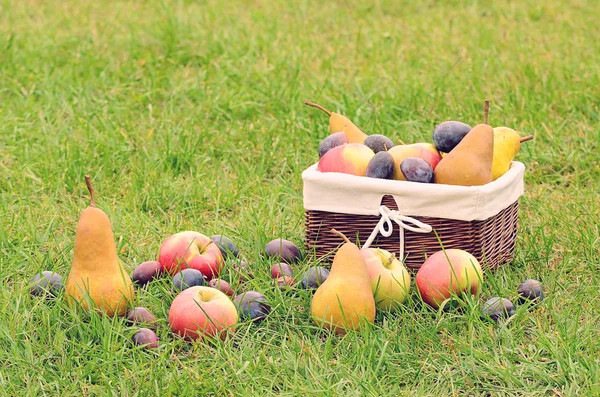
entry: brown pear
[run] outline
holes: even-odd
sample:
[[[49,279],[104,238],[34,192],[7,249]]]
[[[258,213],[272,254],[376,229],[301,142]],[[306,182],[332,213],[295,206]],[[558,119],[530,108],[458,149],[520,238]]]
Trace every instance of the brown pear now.
[[[344,238],[346,242],[336,253],[328,277],[319,287],[313,297],[311,304],[311,314],[315,323],[322,327],[333,331],[337,334],[344,334],[349,330],[357,330],[364,322],[373,323],[375,317],[376,307],[365,260],[359,248],[348,240],[344,235],[334,230],[331,231]]]
[[[88,176],[85,176],[86,182],[91,198],[91,204],[81,214],[77,224],[74,248],[74,256],[65,289],[69,304],[78,304],[86,310],[95,310],[110,316],[125,314],[134,299],[134,288],[130,276],[125,271],[117,256],[117,251],[110,222],[106,214],[95,206],[94,192]]]
[[[492,169],[494,136],[494,132],[491,126],[486,124],[479,124],[472,128],[458,144],[446,155],[440,161],[434,169],[434,183],[453,185],[470,186],[479,186],[492,182]]]

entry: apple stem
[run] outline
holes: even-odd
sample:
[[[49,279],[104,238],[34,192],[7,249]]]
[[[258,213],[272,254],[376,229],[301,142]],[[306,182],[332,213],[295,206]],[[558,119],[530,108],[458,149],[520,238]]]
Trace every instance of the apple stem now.
[[[487,98],[484,102],[484,124],[488,124],[489,106],[489,102],[490,102]]]
[[[91,184],[90,176],[89,175],[85,175],[85,180],[88,190],[90,194],[91,203],[90,206],[92,207],[96,207],[94,192],[94,190]]]
[[[520,143],[521,143],[534,139],[534,136],[532,135],[527,136],[522,138],[520,138]]]
[[[333,228],[329,231],[337,235],[343,239],[346,243],[351,243],[350,241],[345,235],[334,228]]]
[[[329,116],[331,116],[331,111],[328,110],[322,106],[318,104],[305,100],[304,104],[308,106],[316,108],[324,112]]]
[[[391,265],[395,258],[395,256],[392,252],[388,260],[388,266]]]

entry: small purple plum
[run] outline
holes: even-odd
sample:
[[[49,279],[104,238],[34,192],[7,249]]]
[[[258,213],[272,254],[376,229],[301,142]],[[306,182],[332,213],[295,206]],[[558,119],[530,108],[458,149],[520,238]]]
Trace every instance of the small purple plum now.
[[[126,315],[127,323],[130,325],[137,325],[135,324],[143,325],[147,327],[152,329],[156,329],[157,325],[158,325],[155,317],[146,308],[142,307],[135,307],[129,311]]]
[[[484,315],[489,316],[493,320],[497,322],[504,318],[508,318],[514,315],[515,311],[515,308],[513,304],[509,299],[499,297],[495,297],[486,301],[483,305],[482,310]]]
[[[280,263],[273,265],[271,268],[271,274],[272,278],[278,278],[284,276],[288,276],[293,277],[294,273],[293,268],[292,270],[291,266],[285,263]]]
[[[160,345],[158,344],[159,340],[156,334],[153,330],[146,328],[140,328],[137,333],[134,334],[132,338],[133,343],[137,346],[143,346],[147,348],[156,348]]]
[[[291,264],[299,262],[302,258],[302,254],[299,248],[292,242],[282,238],[278,238],[273,240],[266,244],[265,251],[268,257],[280,260],[285,263]]]
[[[203,274],[199,270],[193,269],[185,269],[175,274],[173,278],[172,277],[172,282],[178,291],[182,291],[190,287],[195,286],[205,286],[205,280]]]
[[[237,309],[240,316],[243,320],[250,320],[254,322],[259,322],[266,318],[271,311],[271,307],[264,295],[256,291],[248,291],[235,297],[233,301]]]
[[[157,261],[147,261],[138,265],[134,270],[132,274],[132,280],[136,286],[143,286],[152,280],[158,278],[162,270],[161,264]]]
[[[43,296],[47,299],[52,299],[58,296],[58,294],[64,289],[62,276],[51,271],[43,271],[43,272],[36,274],[29,283],[30,293],[33,296]]]

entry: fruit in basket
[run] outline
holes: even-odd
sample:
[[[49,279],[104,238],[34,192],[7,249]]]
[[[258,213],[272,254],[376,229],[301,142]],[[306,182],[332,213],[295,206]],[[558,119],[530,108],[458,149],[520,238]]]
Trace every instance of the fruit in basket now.
[[[199,270],[204,276],[208,280],[218,276],[224,264],[223,256],[218,246],[212,239],[205,235],[194,231],[185,231],[174,234],[168,237],[160,246],[158,259],[164,271],[174,274],[181,270],[188,268]]]
[[[323,157],[323,155],[331,149],[338,146],[348,143],[348,140],[345,132],[341,131],[337,132],[331,134],[322,140],[320,143],[318,151],[319,153],[319,158]]]
[[[442,159],[434,170],[434,182],[441,184],[468,186],[477,186],[484,185],[492,181],[492,166],[494,139],[494,135],[492,127],[486,124],[479,124],[472,128],[470,132],[464,137],[456,147],[445,156]]]
[[[321,158],[317,166],[317,170],[321,172],[337,172],[360,176],[366,176],[366,170],[369,162],[375,154],[372,150],[363,144],[355,143],[351,143],[339,146],[331,149]]]
[[[361,253],[366,263],[368,274],[377,309],[386,310],[392,310],[400,306],[408,296],[411,278],[405,266],[389,251],[377,248],[361,249]]]
[[[94,195],[89,176],[85,176],[85,180],[90,194],[91,204],[81,214],[77,224],[74,248],[74,256],[66,283],[65,290],[69,303],[79,303],[86,310],[96,309],[111,317],[115,315],[123,315],[133,301],[135,293],[131,278],[125,271],[118,257],[110,221],[104,211],[96,208]]]
[[[428,257],[419,269],[416,276],[416,286],[423,301],[432,307],[437,309],[446,299],[450,298],[454,295],[459,295],[463,293],[469,293],[476,296],[480,291],[483,278],[483,273],[480,264],[474,256],[466,251],[458,249],[446,249],[435,253]]]
[[[513,304],[509,299],[498,297],[493,297],[485,302],[482,307],[482,311],[484,315],[489,317],[493,320],[498,322],[502,319],[509,318],[515,314],[515,308]]]
[[[305,104],[309,106],[314,107],[324,112],[329,115],[329,128],[331,133],[336,133],[342,131],[346,134],[349,143],[364,143],[366,136],[368,135],[363,132],[351,121],[346,117],[338,113],[332,112],[319,105],[305,100]]]
[[[464,137],[471,130],[471,126],[459,121],[445,121],[436,126],[433,132],[432,137],[436,148],[441,152],[449,153]]]
[[[492,169],[492,180],[496,180],[503,175],[509,170],[511,163],[520,150],[520,144],[528,140],[533,139],[533,136],[528,136],[524,138],[521,138],[518,132],[513,129],[506,127],[496,127],[493,129],[494,135],[493,160]]]
[[[402,161],[400,168],[402,174],[407,181],[424,183],[428,183],[432,182],[433,178],[433,171],[430,165],[424,160],[420,158],[414,157],[409,157]]]
[[[217,289],[205,286],[195,286],[184,290],[177,295],[171,304],[168,315],[168,321],[172,331],[188,340],[200,339],[217,336],[223,338],[226,336],[228,331],[233,331],[238,320],[238,313],[234,304],[228,296]]]
[[[334,257],[329,276],[318,288],[313,297],[311,304],[311,315],[315,323],[338,334],[343,334],[350,330],[358,329],[363,322],[374,323],[376,309],[366,264],[359,248],[348,240],[344,235],[336,231],[331,231],[339,235],[345,240],[345,244],[339,248]]]
[[[528,301],[538,303],[544,299],[544,294],[541,283],[539,281],[532,279],[528,279],[521,283],[518,287],[519,303],[522,304]]]
[[[364,140],[364,144],[373,150],[374,154],[382,151],[386,151],[395,146],[391,139],[390,139],[384,135],[380,134],[371,134]]]
[[[265,248],[265,252],[267,257],[276,259],[288,264],[292,263],[296,263],[302,260],[302,254],[299,248],[295,244],[288,240],[280,238],[271,241],[266,244]]]
[[[441,154],[437,150],[433,145],[425,143],[414,143],[416,144],[400,145],[395,146],[388,151],[394,158],[395,169],[393,179],[400,180],[406,180],[402,173],[400,166],[404,160],[411,157],[415,157],[423,159],[430,165],[432,169],[435,169],[442,158]]]
[[[373,156],[367,165],[366,174],[367,177],[383,179],[392,179],[394,172],[394,158],[389,152],[385,151],[380,151]]]

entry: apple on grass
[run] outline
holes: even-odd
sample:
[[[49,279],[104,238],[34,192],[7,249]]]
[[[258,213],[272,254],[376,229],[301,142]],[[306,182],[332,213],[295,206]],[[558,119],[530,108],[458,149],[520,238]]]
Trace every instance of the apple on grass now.
[[[464,293],[469,293],[476,296],[480,292],[483,279],[483,274],[481,266],[475,257],[466,251],[458,249],[447,249],[439,251],[428,257],[419,269],[416,276],[416,285],[420,295],[424,302],[436,309],[440,307],[445,300],[450,298],[454,295],[460,295]]]
[[[398,260],[392,252],[378,248],[365,248],[360,251],[366,263],[368,273],[372,288],[377,309],[386,310],[393,310],[397,308],[404,302],[408,295],[410,288],[411,277],[406,268],[399,259]]]
[[[203,234],[192,231],[185,231],[169,236],[161,245],[159,251],[159,256],[158,261],[161,265],[163,270],[173,275],[181,270],[189,268],[198,270],[205,276],[207,280],[218,277],[224,263],[223,256],[217,244],[209,237]]]
[[[233,332],[238,321],[238,313],[234,304],[226,294],[217,289],[205,286],[194,286],[183,291],[176,296],[171,305],[168,317],[168,321],[172,331],[187,340],[203,339],[209,337],[219,337],[224,340],[228,331]]]

